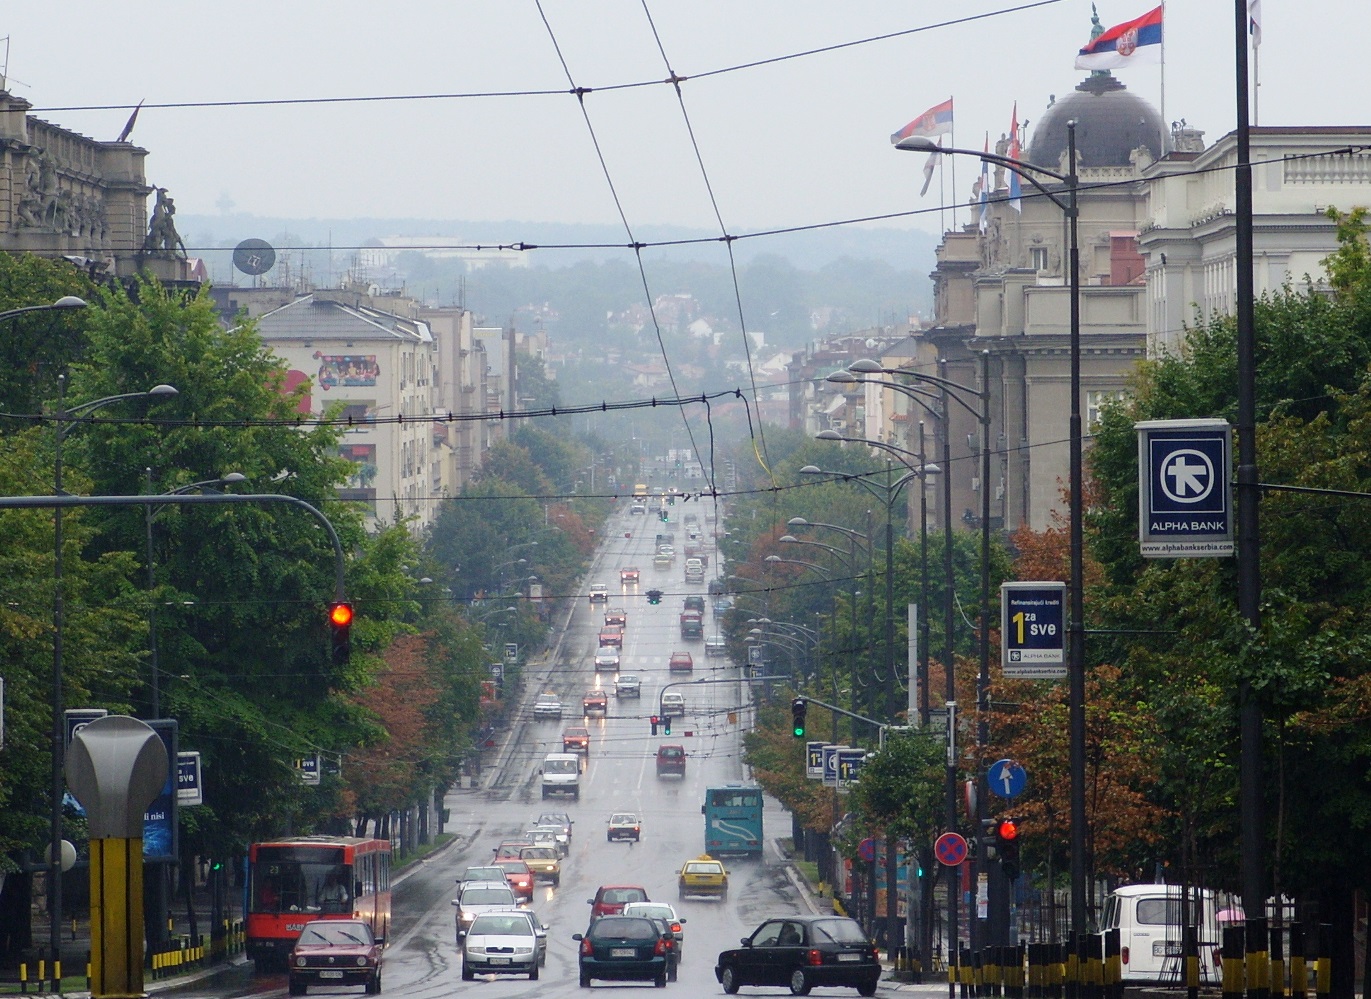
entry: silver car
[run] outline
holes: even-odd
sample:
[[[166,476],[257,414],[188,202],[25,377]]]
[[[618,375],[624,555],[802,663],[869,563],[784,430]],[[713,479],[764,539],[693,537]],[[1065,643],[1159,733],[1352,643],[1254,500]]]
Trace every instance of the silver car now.
[[[562,718],[563,709],[559,698],[553,694],[542,694],[536,698],[533,708],[533,716],[535,720],[542,720],[547,719],[558,720]]]
[[[621,653],[619,648],[615,646],[600,646],[595,653],[594,666],[596,672],[617,670],[621,662]]]
[[[641,678],[635,674],[621,674],[616,678],[614,688],[615,696],[620,698],[631,697],[641,697]]]
[[[455,919],[456,937],[460,944],[469,928],[482,913],[502,909],[518,909],[518,902],[507,880],[500,883],[480,881],[476,882],[464,882],[461,886],[458,897],[451,902],[456,909]]]
[[[539,969],[546,964],[546,928],[533,913],[526,910],[500,910],[482,913],[471,923],[462,945],[462,980],[471,982],[477,974],[527,974],[530,981],[539,980]]]

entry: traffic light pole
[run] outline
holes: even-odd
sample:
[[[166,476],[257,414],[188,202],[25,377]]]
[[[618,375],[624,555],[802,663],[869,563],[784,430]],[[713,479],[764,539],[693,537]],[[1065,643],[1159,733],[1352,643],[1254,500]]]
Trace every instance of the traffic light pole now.
[[[831,711],[873,726],[878,730],[878,749],[883,749],[887,731],[893,728],[904,728],[900,726],[893,726],[870,717],[859,714],[807,695],[799,695],[796,699],[806,703],[818,705]]]
[[[344,553],[334,526],[320,510],[304,500],[284,494],[238,494],[217,493],[197,495],[76,496],[71,495],[0,497],[0,509],[59,508],[93,506],[143,506],[241,504],[286,503],[306,510],[320,522],[330,539],[335,559],[335,601],[345,601]]]

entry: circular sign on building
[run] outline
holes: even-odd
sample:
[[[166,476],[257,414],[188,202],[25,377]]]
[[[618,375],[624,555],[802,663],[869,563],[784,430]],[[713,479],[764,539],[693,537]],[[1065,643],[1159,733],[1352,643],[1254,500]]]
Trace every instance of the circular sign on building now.
[[[257,276],[264,274],[274,266],[276,256],[274,248],[262,239],[250,238],[241,242],[235,247],[232,258],[235,268],[246,275]]]

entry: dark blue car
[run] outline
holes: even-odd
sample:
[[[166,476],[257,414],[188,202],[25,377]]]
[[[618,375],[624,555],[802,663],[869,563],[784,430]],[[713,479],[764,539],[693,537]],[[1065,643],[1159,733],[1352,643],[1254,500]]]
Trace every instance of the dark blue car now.
[[[579,961],[580,987],[588,987],[593,980],[651,980],[657,988],[664,988],[667,980],[668,943],[656,921],[641,917],[608,915],[595,920],[584,934],[574,934],[572,938],[580,942]]]
[[[812,987],[854,987],[861,996],[874,996],[881,972],[878,951],[855,920],[832,915],[798,915],[774,918],[764,923],[750,936],[742,939],[742,948],[721,952],[714,971],[726,994],[736,994],[741,986],[788,986],[794,995],[807,995]]]

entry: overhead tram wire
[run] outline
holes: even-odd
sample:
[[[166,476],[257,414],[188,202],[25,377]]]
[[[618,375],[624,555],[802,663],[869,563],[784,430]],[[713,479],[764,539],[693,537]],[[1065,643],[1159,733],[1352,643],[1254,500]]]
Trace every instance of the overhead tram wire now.
[[[672,390],[679,396],[680,391],[665,343],[642,256],[643,245],[637,241],[626,213],[585,102],[586,91],[577,86],[554,31],[543,8],[542,0],[535,0],[539,14],[576,100],[618,215],[632,246],[648,310],[651,317],[654,333]],[[694,453],[699,454],[700,450],[689,422],[682,410],[681,417]]]
[[[726,250],[740,329],[741,341],[754,402],[760,406],[760,401],[745,312],[743,307],[733,240],[724,221],[685,102],[681,84],[685,78],[678,76],[667,55],[655,22],[645,0],[640,0],[645,15],[675,94],[685,128]],[[760,421],[755,429],[749,426],[749,434],[755,456],[774,486],[776,481],[767,456],[764,426]],[[711,441],[710,462],[706,467],[713,487],[713,455],[711,426]]]
[[[416,101],[463,100],[522,97],[563,97],[569,93],[563,89],[534,89],[386,95],[361,95],[345,97],[240,99],[217,101],[141,102],[136,104],[70,105],[36,106],[30,111],[40,114],[60,112],[110,111],[131,111],[137,106],[144,111],[165,110],[302,106]],[[1022,12],[1062,2],[1062,0],[1034,0],[1027,3],[820,47],[703,71],[682,79],[710,78],[820,55]],[[620,83],[585,89],[584,93],[625,91],[672,84],[672,80],[653,79]]]

